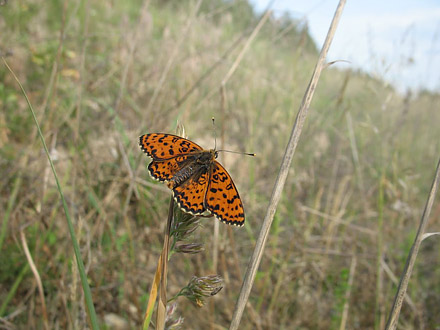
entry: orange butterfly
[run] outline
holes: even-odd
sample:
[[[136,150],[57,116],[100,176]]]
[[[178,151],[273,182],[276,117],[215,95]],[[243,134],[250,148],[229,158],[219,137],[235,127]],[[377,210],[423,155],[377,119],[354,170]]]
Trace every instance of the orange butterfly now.
[[[229,174],[217,160],[218,150],[205,150],[195,143],[182,137],[163,133],[144,134],[140,138],[140,147],[152,160],[148,167],[151,176],[155,179],[166,183],[173,192],[174,198],[184,211],[196,215],[201,215],[207,210],[222,222],[233,225],[242,226],[245,220],[243,206],[237,190]]]

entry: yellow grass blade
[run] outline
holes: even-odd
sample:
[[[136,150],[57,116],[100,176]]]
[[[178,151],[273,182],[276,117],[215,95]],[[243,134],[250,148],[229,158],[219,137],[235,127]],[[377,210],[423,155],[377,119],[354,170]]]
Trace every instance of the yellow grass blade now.
[[[159,258],[153,283],[150,292],[149,299],[147,307],[144,318],[143,328],[144,330],[148,329],[150,323],[154,308],[155,303],[157,296],[158,289],[161,277],[162,261],[162,253]]]

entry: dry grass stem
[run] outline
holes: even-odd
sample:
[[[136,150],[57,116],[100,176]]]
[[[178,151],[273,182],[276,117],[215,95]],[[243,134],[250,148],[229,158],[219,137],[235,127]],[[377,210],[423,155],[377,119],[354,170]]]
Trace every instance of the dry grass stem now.
[[[440,159],[439,159],[431,188],[424,210],[414,242],[408,255],[404,270],[398,287],[392,308],[390,312],[386,328],[388,330],[392,330],[396,329],[402,305],[415,262],[423,237],[425,233],[429,218],[429,217],[434,201],[438,188],[440,180]]]
[[[165,326],[166,313],[167,299],[167,291],[166,293],[167,283],[168,261],[170,245],[170,235],[171,227],[173,220],[174,200],[171,196],[167,223],[165,230],[164,241],[163,248],[161,256],[161,267],[162,265],[161,274],[161,279],[159,287],[159,297],[157,310],[156,327],[157,330],[163,330]]]
[[[340,224],[357,231],[361,233],[368,234],[366,235],[376,236],[376,232],[370,229],[353,224],[346,220],[339,218],[341,217],[332,216],[306,206],[301,206],[302,210],[311,214],[320,216],[324,219]]]
[[[422,241],[432,236],[440,235],[440,232],[433,232],[431,233],[426,233],[422,235]]]
[[[271,11],[266,11],[265,13],[247,40],[243,48],[237,57],[227,73],[224,77],[221,83],[222,86],[225,86],[228,81],[234,73],[243,58],[244,55],[247,51],[252,42],[255,38],[262,27],[269,17],[271,13]]]
[[[43,322],[45,329],[50,329],[48,321],[48,318],[46,306],[43,287],[40,275],[31,255],[28,246],[23,230],[20,230],[20,237],[23,249],[27,260],[34,275],[36,281],[39,294],[41,303],[41,307],[43,316]]]
[[[386,274],[392,282],[394,285],[398,286],[399,282],[399,278],[394,274],[388,265],[384,260],[381,260],[381,266]],[[419,313],[419,312],[416,305],[406,292],[405,297],[405,301],[410,307],[414,313]]]
[[[347,320],[348,318],[348,314],[350,303],[350,298],[356,270],[357,260],[356,256],[354,256],[351,261],[351,263],[348,282],[348,287],[345,293],[345,301],[343,309],[343,311],[341,319],[340,330],[342,330],[346,329]]]
[[[231,330],[238,329],[243,312],[253,284],[258,267],[260,263],[276,209],[281,197],[282,192],[296,147],[298,143],[311,101],[313,97],[320,75],[325,64],[325,59],[334,35],[346,1],[341,0],[337,8],[328,33],[320,54],[310,82],[303,99],[294,125],[291,134],[272,193],[269,205],[254,251],[247,269],[244,281],[235,308],[234,313],[230,327]]]
[[[347,112],[346,115],[349,137],[353,160],[356,172],[358,179],[359,191],[361,195],[364,195],[365,190],[364,186],[363,179],[361,164],[359,159],[359,155],[355,136],[353,126],[353,121],[350,112]],[[365,198],[362,198],[363,204],[364,202],[364,207],[365,211],[368,209]]]
[[[160,280],[161,282],[161,273],[163,268],[162,265],[162,254],[161,252],[156,269],[155,276],[152,283],[150,291],[149,298],[145,314],[144,315],[143,329],[146,330],[150,327],[149,326],[154,309],[158,291]]]

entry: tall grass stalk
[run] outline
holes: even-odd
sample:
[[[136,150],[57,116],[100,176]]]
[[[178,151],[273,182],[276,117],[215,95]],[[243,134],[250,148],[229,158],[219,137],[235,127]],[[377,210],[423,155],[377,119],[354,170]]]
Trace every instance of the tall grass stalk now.
[[[345,293],[343,310],[341,318],[340,329],[340,330],[344,330],[347,326],[347,322],[350,303],[349,304],[350,300],[354,279],[356,270],[357,260],[356,254],[354,250],[350,268],[348,281],[347,285],[347,289]]]
[[[378,210],[377,233],[377,250],[376,273],[376,296],[375,329],[383,329],[385,322],[384,304],[383,297],[384,296],[383,289],[383,269],[382,265],[383,253],[383,212],[385,203],[384,196],[385,175],[382,173],[379,183],[378,200]]]
[[[363,179],[361,164],[359,157],[359,155],[356,138],[354,132],[353,125],[353,121],[350,112],[346,112],[346,117],[348,132],[353,161],[356,173],[359,192],[362,196],[365,196],[364,180]],[[366,198],[362,198],[365,213],[368,209],[366,202]]]
[[[161,280],[162,262],[162,254],[161,252],[156,270],[155,276],[152,285],[149,296],[149,299],[146,310],[143,323],[143,330],[147,330],[151,321],[152,315],[153,313],[156,300],[159,287],[159,284]]]
[[[170,199],[169,213],[166,227],[165,232],[163,248],[161,256],[162,261],[161,266],[161,278],[159,288],[159,296],[157,312],[156,325],[156,329],[160,330],[164,329],[165,325],[166,312],[167,300],[167,292],[166,294],[167,281],[168,261],[170,245],[170,235],[171,227],[173,219],[174,201],[173,196]]]
[[[76,237],[74,228],[71,219],[70,214],[62,189],[53,163],[48,150],[44,137],[32,106],[25,90],[14,72],[9,66],[4,58],[2,57],[3,62],[18,84],[25,98],[37,128],[39,137],[40,137],[43,147],[51,167],[62,202],[63,208],[65,213],[69,231],[77,263],[85,298],[92,329],[99,329],[98,322],[94,306],[90,289],[85,272],[84,265]]]
[[[431,188],[419,226],[414,242],[408,255],[405,267],[403,272],[389,317],[386,327],[387,330],[392,330],[396,329],[402,305],[415,262],[421,243],[424,238],[431,236],[429,233],[425,234],[426,229],[429,217],[440,181],[440,157],[439,159]]]
[[[303,99],[293,127],[273,190],[270,201],[256,245],[247,270],[235,308],[230,328],[232,330],[238,329],[245,306],[247,302],[264,249],[275,213],[278,204],[281,198],[281,195],[287,176],[302,130],[314,92],[316,88],[321,73],[325,65],[325,59],[334,35],[346,1],[341,0],[338,5],[316,65],[311,79]]]
[[[23,230],[24,229],[20,230],[20,237],[23,249],[29,265],[34,275],[36,281],[41,303],[42,308],[41,306],[43,316],[43,320],[44,328],[48,330],[49,328],[50,330],[49,325],[46,305],[45,300],[43,287],[40,275],[29,250],[25,235]]]

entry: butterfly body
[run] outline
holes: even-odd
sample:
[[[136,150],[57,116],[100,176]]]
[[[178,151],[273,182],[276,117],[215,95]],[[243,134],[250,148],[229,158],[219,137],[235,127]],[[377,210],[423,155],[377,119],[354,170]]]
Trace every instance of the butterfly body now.
[[[213,149],[208,151],[196,151],[188,154],[188,158],[177,165],[179,169],[173,176],[171,180],[167,182],[167,186],[172,189],[185,183],[185,182],[192,181],[197,182],[201,176],[210,171],[211,167],[216,159],[218,154]]]
[[[184,211],[196,215],[201,215],[208,211],[221,221],[226,223],[240,226],[244,225],[244,212],[242,203],[237,190],[229,174],[217,160],[218,153],[215,149],[205,150],[192,141],[174,135],[162,133],[154,133],[140,136],[140,148],[151,157],[153,161],[147,166],[151,176],[155,179],[166,183],[173,192],[174,198]]]

